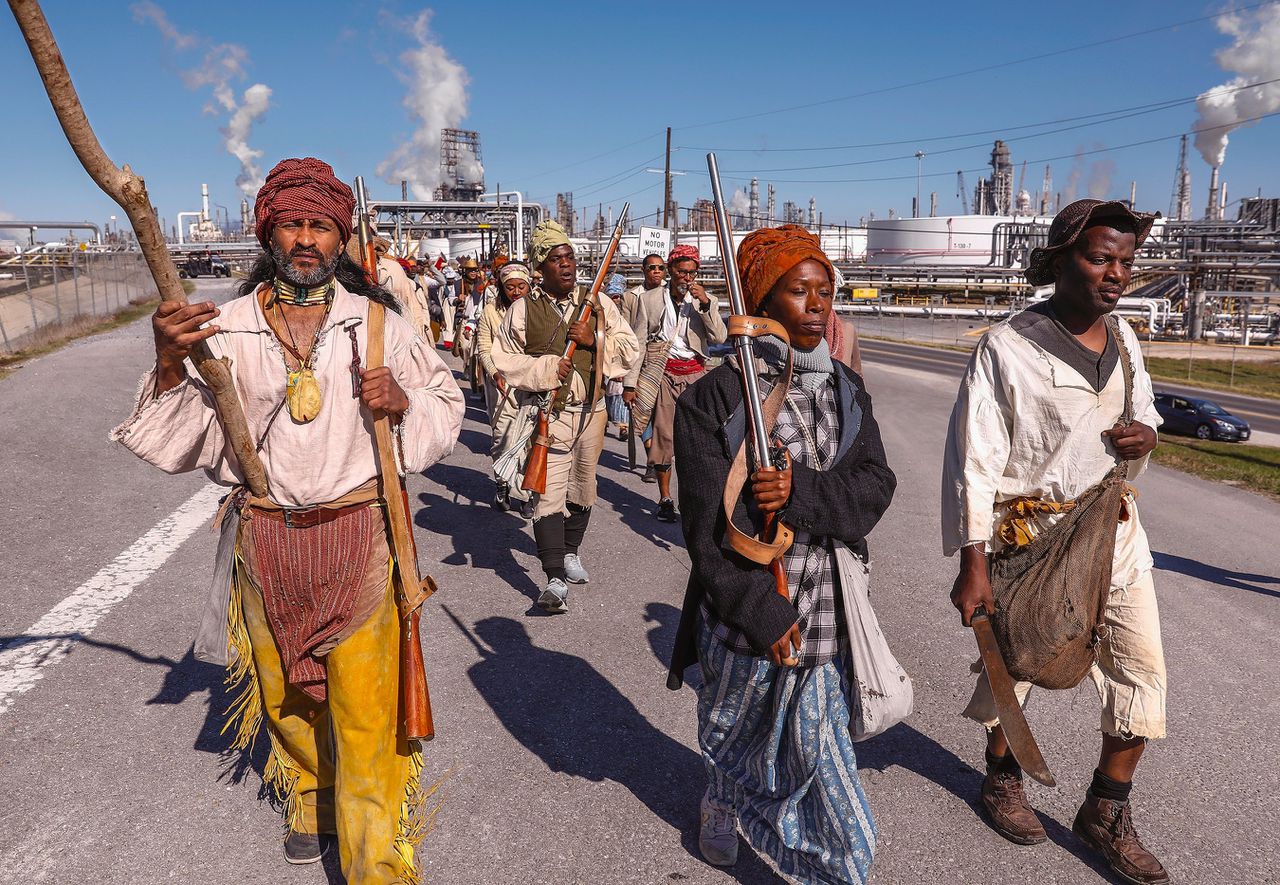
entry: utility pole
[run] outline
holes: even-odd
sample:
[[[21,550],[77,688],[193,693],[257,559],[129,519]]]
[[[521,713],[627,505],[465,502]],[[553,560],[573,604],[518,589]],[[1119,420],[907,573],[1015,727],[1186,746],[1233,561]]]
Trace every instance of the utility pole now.
[[[663,228],[670,229],[670,211],[672,195],[671,160],[671,127],[666,127],[666,144],[664,174],[665,181],[664,192],[663,221]]]

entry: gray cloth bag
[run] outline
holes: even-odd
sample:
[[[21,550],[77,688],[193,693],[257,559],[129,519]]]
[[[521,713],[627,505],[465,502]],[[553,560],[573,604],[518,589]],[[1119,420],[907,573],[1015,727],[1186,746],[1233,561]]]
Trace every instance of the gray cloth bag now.
[[[869,566],[844,543],[833,539],[836,566],[839,576],[845,622],[848,633],[850,659],[847,663],[847,672],[850,683],[850,730],[855,743],[882,733],[913,713],[913,686],[910,678],[893,655],[881,630],[869,597]]]
[[[230,657],[227,629],[230,600],[235,562],[236,543],[240,521],[239,510],[235,507],[227,507],[223,516],[213,573],[192,649],[194,657],[198,660],[224,667],[228,665]]]

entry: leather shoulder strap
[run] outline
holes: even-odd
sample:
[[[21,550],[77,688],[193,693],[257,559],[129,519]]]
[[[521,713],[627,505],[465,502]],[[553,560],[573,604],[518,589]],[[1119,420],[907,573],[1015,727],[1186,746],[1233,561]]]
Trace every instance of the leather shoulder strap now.
[[[1134,418],[1133,409],[1133,391],[1135,370],[1131,354],[1125,341],[1119,324],[1120,320],[1113,315],[1108,315],[1106,321],[1110,332],[1117,346],[1123,375],[1124,387],[1124,405],[1120,423],[1127,425],[1132,423]]]
[[[381,367],[384,361],[385,335],[385,309],[383,305],[371,300],[369,306],[368,323],[369,321],[366,351],[366,368],[371,369]]]

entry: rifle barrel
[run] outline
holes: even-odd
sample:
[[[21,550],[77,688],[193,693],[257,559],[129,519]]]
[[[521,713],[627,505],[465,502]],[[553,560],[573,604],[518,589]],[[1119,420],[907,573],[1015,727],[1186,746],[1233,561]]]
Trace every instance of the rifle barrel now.
[[[745,390],[745,399],[750,420],[757,468],[774,467],[768,431],[765,426],[755,358],[750,335],[734,335],[734,346],[738,357]],[[714,201],[714,210],[719,248],[730,299],[731,313],[740,316],[746,315],[745,301],[740,280],[731,230],[721,186],[716,157],[713,152],[706,154]]]

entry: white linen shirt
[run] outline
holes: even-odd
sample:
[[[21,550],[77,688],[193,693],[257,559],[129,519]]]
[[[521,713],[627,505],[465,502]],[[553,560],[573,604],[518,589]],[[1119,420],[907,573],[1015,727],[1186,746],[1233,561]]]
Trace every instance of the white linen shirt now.
[[[983,543],[988,553],[1003,546],[995,531],[1004,514],[1004,503],[1023,496],[1057,502],[1071,501],[1100,481],[1116,464],[1113,447],[1101,434],[1115,425],[1124,410],[1123,366],[1119,361],[1103,389],[1097,392],[1075,369],[1014,330],[1006,320],[992,327],[981,338],[968,365],[951,418],[946,444],[942,488],[942,533],[944,553],[950,556],[966,545]],[[1130,518],[1118,524],[1112,586],[1128,586],[1153,567],[1151,555],[1134,500],[1126,498]],[[1134,420],[1156,429],[1161,423],[1137,337],[1123,320],[1118,324],[1134,366],[1133,400]],[[1126,463],[1130,481],[1145,470],[1148,458]],[[1054,514],[1039,517],[1038,524],[1045,528],[1062,516]]]
[[[266,434],[260,454],[270,489],[270,499],[281,506],[304,506],[333,502],[374,478],[378,472],[371,414],[353,394],[352,350],[348,329],[354,328],[362,366],[366,366],[368,301],[337,284],[332,308],[317,342],[313,365],[323,397],[319,416],[307,423],[295,422],[284,407]],[[155,367],[143,376],[134,412],[110,436],[147,462],[171,474],[203,469],[214,482],[227,486],[243,484],[243,475],[216,413],[212,394],[188,361],[188,379],[155,398]],[[462,393],[447,366],[398,313],[385,312],[385,362],[411,403],[397,430],[402,465],[406,472],[422,471],[451,453],[458,437],[465,408]],[[253,441],[261,439],[271,413],[285,396],[286,372],[283,350],[267,323],[256,294],[227,301],[215,323],[222,329],[207,342],[216,357],[227,357]]]

